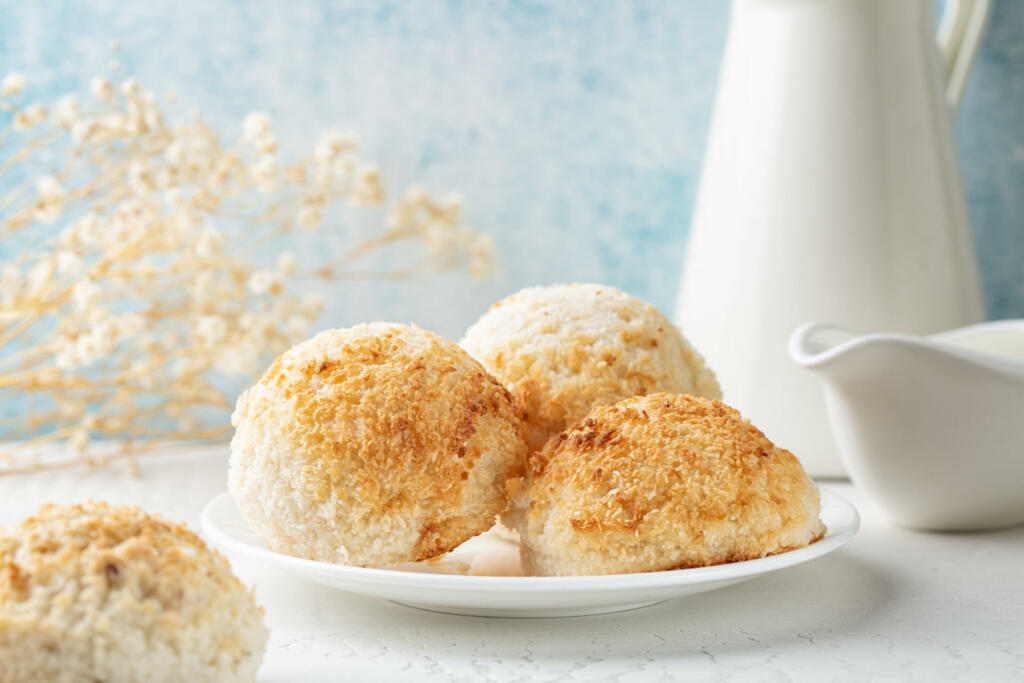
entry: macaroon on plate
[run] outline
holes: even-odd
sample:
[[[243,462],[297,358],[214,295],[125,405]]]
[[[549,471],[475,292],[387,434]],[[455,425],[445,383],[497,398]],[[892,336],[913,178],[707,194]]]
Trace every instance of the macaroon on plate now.
[[[623,611],[722,588],[815,559],[841,547],[854,536],[860,524],[855,508],[840,496],[822,488],[820,518],[828,529],[824,537],[808,546],[762,558],[704,567],[625,574],[582,576],[522,576],[518,564],[518,545],[492,532],[475,537],[440,558],[382,568],[366,568],[300,558],[268,550],[264,541],[250,529],[228,492],[217,496],[206,505],[201,516],[202,529],[209,540],[231,557],[255,561],[293,576],[349,592],[383,598],[421,609],[463,615],[503,617],[554,617],[591,615]]]

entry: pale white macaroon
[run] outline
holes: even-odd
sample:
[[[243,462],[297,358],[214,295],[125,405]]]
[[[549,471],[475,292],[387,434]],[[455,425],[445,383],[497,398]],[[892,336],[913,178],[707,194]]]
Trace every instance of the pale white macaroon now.
[[[454,343],[417,327],[390,323],[370,323],[347,329],[325,331],[283,353],[257,383],[240,397],[233,418],[236,431],[232,441],[228,486],[242,514],[273,550],[306,558],[360,566],[376,566],[423,560],[446,552],[487,529],[506,503],[505,481],[524,466],[526,447],[520,415],[510,393],[474,359]]]
[[[268,634],[252,595],[231,572],[226,560],[185,527],[132,506],[89,503],[77,505],[44,505],[35,516],[0,532],[0,680],[5,683],[152,682],[224,683],[253,681],[264,653]]]
[[[460,344],[504,384],[524,409],[530,448],[535,450],[596,406],[611,404],[633,396],[657,392],[685,393],[720,399],[721,391],[713,372],[705,366],[703,358],[657,308],[615,288],[596,284],[570,284],[526,288],[494,304],[466,333]]]

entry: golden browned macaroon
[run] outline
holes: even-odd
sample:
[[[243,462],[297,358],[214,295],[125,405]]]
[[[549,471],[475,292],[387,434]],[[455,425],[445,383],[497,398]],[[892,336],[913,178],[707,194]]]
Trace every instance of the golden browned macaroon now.
[[[550,438],[587,414],[595,406],[611,404],[629,397],[662,391],[720,398],[722,394],[714,375],[679,331],[657,308],[615,288],[594,284],[571,284],[526,288],[494,304],[466,333],[461,345],[507,386],[525,411],[530,450],[538,449]]]
[[[0,531],[0,680],[6,683],[104,681],[110,683],[191,681],[217,683],[253,681],[269,635],[250,591],[233,576],[226,560],[184,527],[132,506],[87,503],[78,505],[44,505],[34,517]]]
[[[506,503],[505,482],[512,470],[522,470],[526,449],[520,417],[508,390],[457,345],[421,328],[391,323],[371,323],[347,329],[325,331],[287,351],[275,361],[259,382],[240,397],[232,420],[236,430],[231,446],[229,488],[244,517],[274,550],[306,558],[360,566],[377,566],[425,559],[448,551],[487,529]]]
[[[659,393],[597,408],[532,456],[524,487],[513,498],[503,520],[521,534],[521,556],[526,573],[536,575],[582,575],[642,572],[702,566],[757,558],[801,547],[821,538],[826,529],[819,520],[819,492],[792,453],[777,447],[735,410],[718,401],[693,396]]]

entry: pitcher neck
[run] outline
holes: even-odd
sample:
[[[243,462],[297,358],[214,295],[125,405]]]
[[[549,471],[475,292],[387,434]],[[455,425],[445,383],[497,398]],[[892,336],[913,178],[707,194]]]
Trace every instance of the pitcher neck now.
[[[753,11],[766,11],[800,15],[809,19],[852,19],[858,17],[864,19],[880,21],[898,21],[907,22],[921,30],[931,39],[934,33],[934,26],[936,18],[936,0],[732,0],[731,5],[733,19],[742,14]]]

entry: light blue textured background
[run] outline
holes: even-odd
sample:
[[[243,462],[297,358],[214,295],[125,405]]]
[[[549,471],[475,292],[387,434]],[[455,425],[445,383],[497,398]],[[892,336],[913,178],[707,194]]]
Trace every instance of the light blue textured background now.
[[[0,70],[21,70],[33,78],[36,93],[58,95],[105,68],[109,40],[120,40],[125,71],[159,92],[175,91],[185,104],[199,108],[230,138],[249,109],[268,110],[291,149],[311,145],[315,131],[334,126],[359,130],[369,156],[379,159],[392,187],[420,179],[434,190],[458,189],[466,196],[469,221],[496,237],[500,270],[490,281],[469,288],[461,274],[388,285],[345,284],[334,289],[323,325],[345,325],[367,318],[409,319],[455,338],[494,299],[527,284],[590,279],[620,286],[670,311],[673,304],[727,24],[728,3],[704,0],[608,2],[463,2],[458,0],[327,2],[177,0],[173,2],[126,3],[119,0],[35,3],[6,1],[0,19]],[[1024,1],[997,0],[989,33],[968,87],[956,129],[990,317],[1024,316]]]

